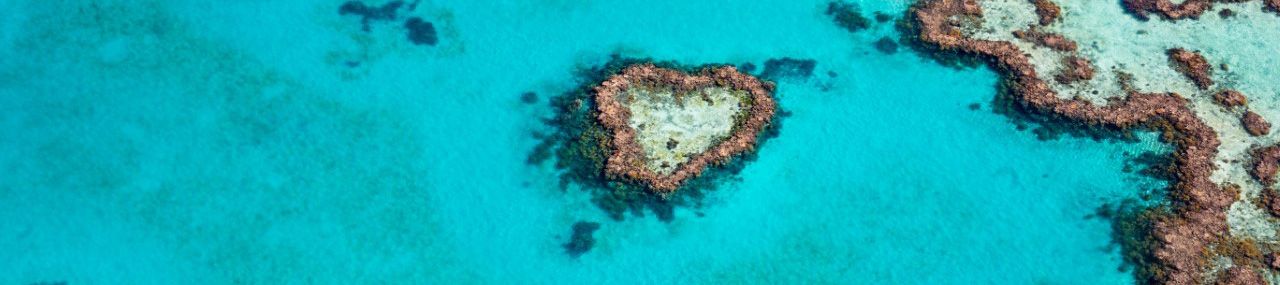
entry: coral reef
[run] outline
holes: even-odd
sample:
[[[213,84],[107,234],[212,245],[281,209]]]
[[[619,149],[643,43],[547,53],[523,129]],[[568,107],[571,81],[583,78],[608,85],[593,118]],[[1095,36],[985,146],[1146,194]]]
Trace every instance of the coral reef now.
[[[1216,284],[1266,284],[1262,277],[1255,269],[1248,266],[1233,266],[1217,278]]]
[[[1084,80],[1088,80],[1094,78],[1094,69],[1086,58],[1075,56],[1063,57],[1063,68],[1055,78],[1056,81],[1063,84],[1068,84]]]
[[[1003,75],[1008,94],[1019,108],[1059,119],[1086,125],[1120,129],[1145,128],[1162,132],[1164,140],[1173,145],[1173,184],[1169,192],[1170,212],[1150,219],[1149,260],[1144,260],[1142,274],[1152,281],[1177,284],[1201,283],[1209,257],[1204,250],[1222,242],[1227,229],[1226,212],[1239,194],[1239,188],[1221,187],[1209,178],[1216,168],[1214,161],[1220,143],[1217,133],[1190,109],[1190,102],[1180,95],[1171,93],[1143,93],[1132,90],[1101,105],[1079,98],[1063,98],[1046,82],[1038,76],[1029,54],[1011,42],[968,37],[961,30],[967,19],[981,18],[983,11],[978,2],[970,0],[927,0],[915,4],[909,12],[919,34],[913,35],[933,50],[961,54],[970,54],[985,61]],[[1208,79],[1209,65],[1199,55],[1183,50],[1170,50],[1169,57],[1190,77],[1205,89],[1212,83]],[[1250,281],[1255,270],[1237,264],[1230,274],[1216,279]],[[1141,1],[1125,1],[1135,11],[1149,11],[1163,6],[1147,6]],[[1183,3],[1193,11],[1195,0]],[[1276,163],[1272,158],[1271,165],[1273,171]],[[1170,11],[1170,15],[1184,15]]]
[[[1203,13],[1209,10],[1215,2],[1214,0],[1184,0],[1177,4],[1172,0],[1122,0],[1125,9],[1140,19],[1149,19],[1150,14],[1155,13],[1167,20],[1193,19],[1198,17]],[[1266,9],[1280,14],[1280,0],[1263,0],[1265,10]],[[1217,0],[1216,2],[1226,3],[1239,2],[1246,2],[1252,0]]]
[[[1037,45],[1060,51],[1069,52],[1077,50],[1078,46],[1077,43],[1062,36],[1057,34],[1045,32],[1032,28],[1033,29],[1015,31],[1014,36],[1021,39],[1034,43]]]
[[[1274,189],[1264,189],[1259,198],[1259,208],[1266,210],[1270,214],[1275,217],[1280,217],[1280,194]],[[1273,253],[1272,256],[1276,256],[1278,254]],[[1268,262],[1276,262],[1274,259]]]
[[[561,94],[548,97],[548,102],[555,111],[553,117],[543,120],[552,132],[548,133],[535,132],[531,135],[539,142],[529,154],[527,163],[536,165],[552,160],[559,174],[561,188],[567,191],[576,187],[591,194],[593,203],[614,220],[623,220],[629,212],[633,216],[643,216],[652,212],[660,221],[669,222],[673,220],[675,208],[697,208],[702,206],[702,200],[706,193],[717,189],[727,181],[732,181],[745,165],[755,158],[754,152],[746,152],[739,157],[716,167],[707,168],[702,175],[685,182],[678,192],[661,194],[651,191],[645,186],[618,180],[607,176],[605,169],[606,160],[611,154],[611,136],[597,119],[598,115],[595,100],[595,89],[599,83],[619,73],[626,67],[642,64],[652,64],[666,69],[692,71],[720,66],[686,66],[671,62],[659,62],[646,58],[629,58],[614,54],[608,62],[600,65],[584,66],[575,72],[578,86]],[[758,137],[757,148],[777,135],[788,112],[778,109],[776,117]]]
[[[1061,16],[1061,8],[1054,3],[1048,0],[1030,0],[1035,7],[1035,11],[1038,17],[1040,25],[1045,26],[1052,24]]]
[[[1153,264],[1156,259],[1153,253],[1155,246],[1158,242],[1152,234],[1157,221],[1170,214],[1168,206],[1143,206],[1140,202],[1133,200],[1125,200],[1115,206],[1105,205],[1098,208],[1096,216],[1111,221],[1112,235],[1112,246],[1119,247],[1122,257],[1125,261],[1125,267],[1129,267],[1140,276],[1151,276],[1160,271],[1158,267],[1144,265]]]
[[[1155,13],[1167,19],[1172,20],[1197,17],[1211,7],[1211,0],[1185,0],[1178,4],[1174,4],[1172,0],[1123,0],[1122,2],[1125,8],[1140,18],[1145,19],[1149,18],[1149,14]]]
[[[734,156],[754,149],[758,135],[772,120],[776,107],[772,97],[773,85],[742,73],[730,66],[703,69],[695,74],[688,74],[677,70],[661,68],[651,64],[640,64],[624,68],[622,72],[607,79],[594,89],[599,122],[611,133],[610,155],[605,168],[608,175],[637,182],[660,194],[674,192],[685,180],[698,176],[709,166],[726,162]],[[701,92],[709,88],[724,88],[747,92],[742,119],[723,141],[702,152],[695,155],[665,174],[645,166],[646,159],[652,159],[641,145],[637,128],[628,124],[633,114],[620,94],[624,94],[636,88],[671,90],[678,96],[692,92]]]
[[[1246,111],[1240,120],[1248,133],[1253,136],[1262,136],[1269,133],[1271,125],[1260,115],[1252,111]]]
[[[1250,174],[1257,180],[1261,182],[1265,185],[1269,186],[1275,183],[1275,177],[1280,169],[1280,146],[1270,146],[1256,149],[1251,153],[1254,160],[1250,168]]]
[[[1226,89],[1214,94],[1214,102],[1225,108],[1230,108],[1246,106],[1247,104],[1247,97],[1242,93],[1238,91],[1230,89]]]
[[[1211,77],[1212,68],[1206,59],[1198,53],[1179,48],[1176,48],[1166,51],[1174,68],[1192,81],[1196,86],[1202,90],[1208,89],[1214,83]]]

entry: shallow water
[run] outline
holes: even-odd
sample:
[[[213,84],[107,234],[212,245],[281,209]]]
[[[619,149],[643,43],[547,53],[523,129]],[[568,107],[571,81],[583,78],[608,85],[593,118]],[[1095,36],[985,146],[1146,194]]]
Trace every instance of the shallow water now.
[[[342,283],[357,280],[426,283],[1021,283],[1110,284],[1133,282],[1111,240],[1109,221],[1088,217],[1101,207],[1163,186],[1159,182],[1122,171],[1129,155],[1166,148],[1147,135],[1140,143],[1099,142],[1075,137],[1042,142],[990,110],[997,77],[987,69],[954,70],[902,50],[890,56],[877,51],[871,43],[894,32],[891,21],[853,35],[831,23],[823,2],[651,1],[424,2],[394,21],[373,21],[365,33],[357,16],[339,16],[340,1],[272,1],[221,3],[202,1],[0,1],[0,8],[17,16],[0,18],[0,168],[0,272],[0,283]],[[553,166],[524,164],[537,140],[530,133],[548,131],[540,119],[555,115],[545,100],[576,86],[575,69],[606,63],[612,53],[692,64],[762,62],[773,57],[811,58],[819,62],[812,78],[783,79],[778,86],[779,105],[790,112],[779,137],[770,140],[740,174],[712,192],[700,209],[679,208],[669,223],[648,215],[613,222],[582,191],[561,189]],[[602,222],[594,249],[574,259],[564,252],[573,222]],[[413,45],[400,24],[410,14],[432,22],[440,34],[436,46]],[[902,15],[908,2],[863,1],[863,11]],[[519,95],[530,90],[540,95],[538,104],[523,104]]]

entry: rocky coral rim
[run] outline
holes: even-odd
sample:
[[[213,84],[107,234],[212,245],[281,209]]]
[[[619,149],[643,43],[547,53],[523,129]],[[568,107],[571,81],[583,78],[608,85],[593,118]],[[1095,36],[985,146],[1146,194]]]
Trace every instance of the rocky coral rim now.
[[[1150,14],[1156,14],[1167,20],[1178,20],[1198,17],[1205,12],[1212,8],[1215,2],[1231,3],[1236,2],[1246,2],[1251,0],[1186,0],[1176,5],[1173,0],[1123,0],[1122,2],[1126,9],[1138,17],[1144,19],[1148,19]],[[1280,14],[1280,0],[1264,0],[1264,9]]]
[[[1152,235],[1156,242],[1152,255],[1158,268],[1156,276],[1149,276],[1163,283],[1188,284],[1199,283],[1207,260],[1203,253],[1208,246],[1222,239],[1227,231],[1226,212],[1237,196],[1236,191],[1216,185],[1209,178],[1215,167],[1212,160],[1220,143],[1216,133],[1191,110],[1186,99],[1175,93],[1142,93],[1131,91],[1122,99],[1100,106],[1081,99],[1062,99],[1038,76],[1026,53],[1010,42],[981,40],[964,37],[952,17],[982,17],[981,7],[973,0],[925,0],[914,4],[908,15],[917,27],[919,42],[940,53],[956,53],[974,56],[985,60],[1001,74],[1014,99],[1031,111],[1061,119],[1089,125],[1125,129],[1144,127],[1162,131],[1166,140],[1174,145],[1174,182],[1169,196],[1174,208],[1173,214],[1154,221]]]
[[[610,153],[606,163],[605,171],[610,177],[621,178],[637,182],[654,192],[661,194],[668,194],[678,189],[684,181],[698,176],[709,166],[727,162],[734,156],[754,149],[757,142],[757,135],[770,124],[776,110],[776,104],[772,96],[774,85],[738,71],[732,66],[708,67],[691,74],[676,70],[658,67],[650,62],[625,67],[620,73],[610,77],[594,88],[598,122],[611,134]],[[632,87],[672,88],[677,92],[687,92],[716,86],[745,91],[750,94],[752,102],[747,115],[724,141],[684,162],[668,175],[661,175],[645,167],[643,162],[644,152],[636,139],[636,131],[627,124],[631,113],[617,99],[616,95]]]

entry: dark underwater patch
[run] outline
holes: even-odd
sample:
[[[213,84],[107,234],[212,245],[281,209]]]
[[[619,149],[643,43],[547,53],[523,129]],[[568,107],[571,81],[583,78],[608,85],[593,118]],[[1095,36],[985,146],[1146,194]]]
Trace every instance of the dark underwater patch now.
[[[538,95],[535,92],[529,91],[525,92],[523,92],[520,97],[521,102],[525,104],[532,104],[537,103],[538,99]]]
[[[338,14],[344,16],[352,15],[360,17],[361,31],[370,32],[373,23],[395,21],[402,18],[401,12],[409,12],[415,10],[419,1],[407,2],[399,0],[387,2],[379,6],[372,6],[358,0],[344,2],[339,8]],[[435,46],[439,41],[437,29],[433,23],[415,15],[404,20],[402,27],[406,30],[407,40],[416,45]]]
[[[899,47],[896,41],[886,35],[878,40],[874,44],[875,48],[882,53],[887,54],[895,54],[898,50]]]
[[[771,80],[788,79],[805,79],[811,77],[818,61],[811,59],[796,59],[787,57],[782,58],[768,59],[764,64],[764,68],[759,77]]]
[[[418,17],[412,17],[405,21],[404,26],[406,28],[408,39],[413,43],[417,45],[426,45],[433,46],[438,42],[437,32],[433,24]]]
[[[1173,214],[1167,205],[1145,205],[1141,202],[1134,200],[1126,200],[1116,204],[1106,204],[1099,207],[1095,214],[1088,217],[1105,219],[1110,222],[1112,230],[1112,240],[1107,249],[1109,251],[1119,250],[1124,263],[1117,270],[1121,272],[1132,272],[1138,284],[1158,284],[1153,277],[1161,270],[1156,262],[1154,254],[1158,241],[1152,233],[1157,220]]]
[[[1174,159],[1172,155],[1168,153],[1148,152],[1144,152],[1134,156],[1130,156],[1128,160],[1126,161],[1122,171],[1128,173],[1135,173],[1154,179],[1166,181],[1173,181],[1175,173],[1174,170]],[[1125,156],[1129,156],[1127,152]]]
[[[600,228],[600,224],[595,222],[579,221],[572,226],[572,233],[569,241],[563,245],[566,253],[572,257],[576,258],[589,251],[593,248],[595,242],[594,233],[596,231]]]
[[[868,29],[871,25],[871,21],[862,15],[860,7],[855,3],[849,3],[841,1],[833,1],[828,3],[826,11],[826,15],[831,16],[836,24],[842,28],[850,32],[857,32]]]
[[[370,23],[374,21],[390,21],[396,19],[399,9],[405,5],[405,1],[392,1],[376,7],[367,5],[360,1],[354,0],[346,2],[339,7],[339,15],[356,15],[361,17],[362,30],[367,32],[370,31]]]
[[[885,23],[890,21],[894,19],[894,17],[893,16],[880,11],[876,11],[875,13],[874,11],[874,18],[877,22],[881,23]]]

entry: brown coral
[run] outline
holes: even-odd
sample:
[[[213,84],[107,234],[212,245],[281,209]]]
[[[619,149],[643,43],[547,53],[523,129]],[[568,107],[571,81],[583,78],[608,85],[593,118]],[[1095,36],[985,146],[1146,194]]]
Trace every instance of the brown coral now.
[[[1265,185],[1270,185],[1275,183],[1275,177],[1280,166],[1280,146],[1270,146],[1256,149],[1252,153],[1253,163],[1249,170],[1251,175],[1258,181]]]
[[[1247,97],[1245,97],[1243,93],[1235,90],[1227,89],[1214,94],[1214,102],[1223,107],[1230,108],[1245,106],[1247,105]]]
[[[1061,9],[1058,5],[1048,0],[1030,0],[1035,7],[1035,11],[1039,19],[1039,24],[1043,26],[1049,25],[1056,21],[1061,16]],[[1279,2],[1280,0],[1274,0]]]
[[[1198,53],[1179,48],[1168,49],[1167,54],[1171,61],[1175,70],[1181,73],[1192,81],[1199,89],[1204,90],[1208,89],[1213,83],[1211,76],[1212,68],[1206,59]]]
[[[1240,120],[1248,133],[1253,136],[1260,136],[1265,135],[1269,132],[1271,125],[1260,115],[1252,111],[1246,111]]]
[[[1214,284],[1235,285],[1260,285],[1267,284],[1259,273],[1257,269],[1247,266],[1233,266],[1221,275]]]
[[[1024,40],[1040,46],[1063,52],[1069,52],[1077,50],[1078,46],[1076,42],[1066,38],[1059,34],[1041,31],[1038,29],[1033,28],[1031,29],[1014,31],[1013,34],[1016,38]]]
[[[1078,56],[1069,56],[1063,58],[1063,67],[1055,77],[1056,81],[1063,84],[1068,84],[1084,80],[1089,80],[1093,78],[1095,72],[1092,66],[1088,60]]]
[[[1179,4],[1175,4],[1170,0],[1124,0],[1123,3],[1126,9],[1137,16],[1144,19],[1148,18],[1150,13],[1156,13],[1166,19],[1174,20],[1197,17],[1211,7],[1212,3],[1210,0],[1186,0]]]

